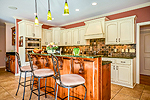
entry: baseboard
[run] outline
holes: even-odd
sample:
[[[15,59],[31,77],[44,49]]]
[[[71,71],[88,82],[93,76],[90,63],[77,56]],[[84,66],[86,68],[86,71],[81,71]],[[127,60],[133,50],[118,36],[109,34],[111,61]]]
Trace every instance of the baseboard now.
[[[6,68],[6,66],[0,66],[0,68]]]

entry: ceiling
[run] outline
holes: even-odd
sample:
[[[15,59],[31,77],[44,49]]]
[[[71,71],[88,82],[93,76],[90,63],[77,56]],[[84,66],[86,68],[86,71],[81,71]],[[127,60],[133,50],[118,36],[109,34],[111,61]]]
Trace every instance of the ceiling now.
[[[65,0],[50,0],[52,17],[55,19],[51,21],[47,21],[47,14],[48,8],[47,10],[48,5],[48,3],[47,5],[48,0],[37,0],[37,6],[39,22],[42,23],[58,26],[77,21],[89,18],[100,15],[126,8],[142,4],[148,2],[150,2],[150,0],[67,0],[69,7],[70,16],[62,16],[63,12]],[[35,8],[34,0],[0,0],[0,25],[3,25],[4,22],[15,23],[15,21],[14,17],[16,17],[26,19],[33,21],[34,21],[35,15],[34,16]],[[17,7],[17,10],[13,10],[8,7]],[[94,2],[98,2],[96,6],[92,6],[93,1]],[[79,9],[79,11],[75,11],[75,9]]]

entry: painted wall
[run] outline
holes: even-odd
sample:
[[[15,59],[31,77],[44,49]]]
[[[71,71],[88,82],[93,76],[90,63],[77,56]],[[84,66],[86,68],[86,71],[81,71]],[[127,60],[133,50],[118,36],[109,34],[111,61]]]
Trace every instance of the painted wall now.
[[[6,25],[6,52],[14,52],[15,50],[15,46],[12,45],[12,29],[11,28],[15,26],[14,24],[10,23],[5,23]]]
[[[0,67],[3,66],[5,66],[5,60],[6,46],[6,39],[5,30],[5,26],[0,26]]]

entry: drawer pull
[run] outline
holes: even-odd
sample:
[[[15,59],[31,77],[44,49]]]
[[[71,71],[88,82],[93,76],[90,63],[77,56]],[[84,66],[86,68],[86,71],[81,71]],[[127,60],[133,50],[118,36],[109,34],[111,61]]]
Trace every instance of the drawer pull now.
[[[121,63],[125,63],[125,61],[121,61]]]
[[[114,71],[115,70],[115,66],[113,66]]]
[[[117,43],[117,39],[116,37],[116,41]]]
[[[116,70],[118,70],[118,66],[116,66]]]

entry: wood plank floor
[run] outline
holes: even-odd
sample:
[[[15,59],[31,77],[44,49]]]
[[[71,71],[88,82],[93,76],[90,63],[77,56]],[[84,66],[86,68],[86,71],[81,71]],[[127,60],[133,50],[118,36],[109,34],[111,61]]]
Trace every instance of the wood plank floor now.
[[[141,84],[149,85],[150,87],[150,76],[148,75],[146,75],[140,74],[140,84]]]

